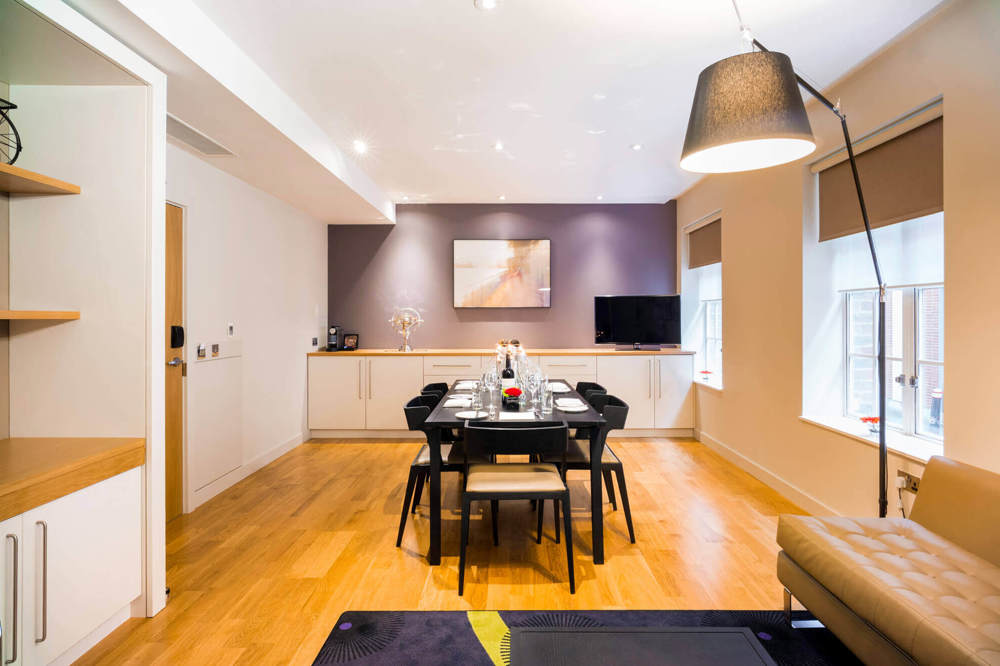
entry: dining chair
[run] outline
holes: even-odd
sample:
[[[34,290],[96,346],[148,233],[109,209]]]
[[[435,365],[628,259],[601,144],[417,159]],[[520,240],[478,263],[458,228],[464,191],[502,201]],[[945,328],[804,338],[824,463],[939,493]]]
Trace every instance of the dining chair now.
[[[464,491],[462,495],[462,526],[460,552],[458,594],[463,595],[467,544],[469,537],[471,502],[479,500],[490,500],[491,508],[494,546],[498,543],[498,507],[501,500],[523,499],[538,500],[539,514],[537,543],[541,543],[541,515],[545,500],[553,500],[558,523],[558,507],[560,502],[568,509],[564,511],[566,551],[571,594],[575,592],[569,489],[564,479],[568,439],[567,423],[537,422],[467,422],[465,428]],[[478,463],[473,460],[487,458],[494,459],[498,455],[522,455],[547,457],[560,463],[530,462]]]
[[[432,408],[443,399],[449,389],[449,385],[444,382],[438,382],[425,385],[421,390],[421,395],[432,396],[436,398]],[[454,442],[461,441],[461,433],[455,433],[451,428],[443,429],[441,433],[441,442]]]
[[[612,508],[617,512],[617,505],[612,474],[616,477],[631,543],[636,541],[622,462],[605,440],[603,447],[601,463],[604,482]],[[606,441],[608,432],[624,428],[629,408],[625,402],[613,395],[591,393],[591,403],[595,410],[599,411],[607,422],[602,431]],[[589,437],[570,439],[565,460],[567,470],[590,470],[590,442]],[[557,458],[547,457],[542,460],[551,463],[557,462]]]
[[[605,387],[595,382],[580,381],[575,385],[575,390],[586,402],[590,403],[592,396],[599,394],[604,394],[608,393]],[[573,439],[590,439],[593,428],[577,428],[573,435]]]
[[[430,447],[425,442],[411,463],[398,530],[396,546],[400,547],[408,512],[410,514],[412,501],[412,513],[416,513],[416,508],[420,501],[424,484],[430,473]],[[440,399],[432,395],[421,395],[413,398],[403,407],[409,431],[422,431],[427,438],[429,429],[424,427],[424,423]],[[465,465],[465,455],[460,443],[447,444],[441,443],[442,472],[463,472]],[[481,462],[490,462],[487,458]]]

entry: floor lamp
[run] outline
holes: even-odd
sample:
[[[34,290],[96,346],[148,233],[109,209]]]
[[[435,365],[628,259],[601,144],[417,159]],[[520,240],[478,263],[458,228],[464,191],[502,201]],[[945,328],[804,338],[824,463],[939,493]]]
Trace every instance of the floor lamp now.
[[[737,172],[774,166],[800,159],[815,150],[815,142],[798,86],[800,85],[836,115],[840,121],[879,289],[878,339],[879,491],[878,508],[880,518],[887,514],[886,388],[885,383],[886,287],[879,264],[846,117],[839,107],[796,74],[788,55],[769,51],[752,36],[741,20],[741,31],[756,50],[721,60],[703,70],[699,76],[681,158],[680,166],[686,170],[703,173]]]

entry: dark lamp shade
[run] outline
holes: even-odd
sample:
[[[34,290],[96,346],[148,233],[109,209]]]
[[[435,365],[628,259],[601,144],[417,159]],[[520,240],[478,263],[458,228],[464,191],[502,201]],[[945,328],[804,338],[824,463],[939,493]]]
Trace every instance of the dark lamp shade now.
[[[699,76],[681,158],[680,165],[685,170],[703,173],[719,173],[751,170],[778,165],[802,158],[815,150],[815,142],[790,59],[784,54],[772,51],[746,53],[721,60],[703,70]]]

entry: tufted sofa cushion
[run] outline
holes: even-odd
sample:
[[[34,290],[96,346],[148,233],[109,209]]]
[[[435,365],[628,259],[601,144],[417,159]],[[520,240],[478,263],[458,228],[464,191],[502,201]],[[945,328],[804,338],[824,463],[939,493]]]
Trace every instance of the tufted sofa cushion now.
[[[787,555],[855,613],[922,664],[1000,664],[1000,567],[968,552],[912,521],[900,518],[822,518],[782,514],[779,519],[777,540]]]

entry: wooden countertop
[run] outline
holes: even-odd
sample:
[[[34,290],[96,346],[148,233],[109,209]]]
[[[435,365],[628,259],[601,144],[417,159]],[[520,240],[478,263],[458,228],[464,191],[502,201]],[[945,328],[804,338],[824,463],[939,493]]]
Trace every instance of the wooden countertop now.
[[[307,356],[340,356],[351,355],[374,356],[468,356],[491,355],[495,353],[495,349],[443,349],[416,349],[410,352],[403,352],[393,349],[360,349],[356,351],[323,351],[309,352]],[[550,349],[526,349],[527,355],[562,356],[630,356],[653,355],[691,355],[696,352],[681,349],[669,348],[658,350],[619,350],[609,347],[594,347],[594,348]]]
[[[0,520],[4,520],[141,465],[145,464],[145,438],[11,438],[0,440]]]

